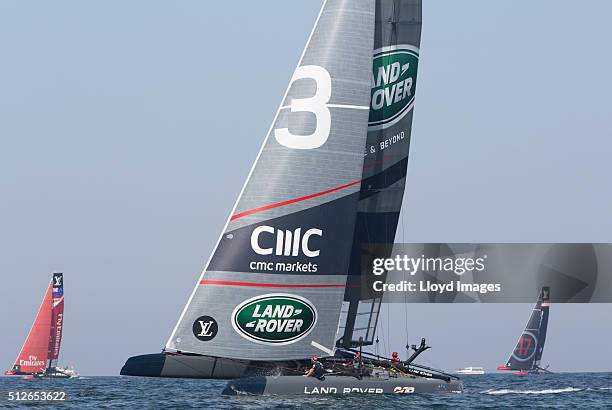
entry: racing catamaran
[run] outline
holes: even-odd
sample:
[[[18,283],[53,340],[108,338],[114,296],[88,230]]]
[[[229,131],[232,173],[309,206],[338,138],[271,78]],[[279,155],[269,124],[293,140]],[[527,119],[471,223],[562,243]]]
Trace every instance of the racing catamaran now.
[[[546,336],[548,323],[550,304],[550,291],[549,287],[542,287],[538,300],[533,309],[528,322],[515,347],[505,365],[498,366],[497,370],[510,371],[514,374],[527,374],[552,373],[545,368],[540,367]]]
[[[213,252],[161,354],[130,357],[121,370],[121,375],[206,378],[242,378],[229,383],[225,393],[278,393],[317,394],[336,393],[397,393],[462,391],[458,377],[415,364],[414,359],[429,348],[424,341],[403,361],[365,352],[374,342],[382,298],[365,296],[360,287],[367,259],[388,257],[395,237],[405,186],[419,56],[422,7],[421,0],[326,0],[260,151]],[[300,377],[310,365],[310,356],[321,356],[325,377]]]
[[[54,273],[48,286],[33,324],[14,364],[12,369],[4,372],[5,375],[14,375],[28,378],[37,377],[61,377],[65,378],[78,376],[73,369],[57,367],[57,361],[59,357],[62,336],[64,316],[64,298],[63,273]]]

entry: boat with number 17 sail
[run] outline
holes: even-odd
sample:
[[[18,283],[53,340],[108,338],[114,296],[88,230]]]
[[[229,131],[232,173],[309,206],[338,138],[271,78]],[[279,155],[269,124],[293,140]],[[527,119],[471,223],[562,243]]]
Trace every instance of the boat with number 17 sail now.
[[[27,378],[51,377],[66,378],[78,376],[72,368],[63,368],[56,365],[59,357],[64,324],[64,292],[63,273],[53,273],[51,281],[48,286],[37,314],[31,328],[12,368],[4,372],[5,375],[20,376]]]
[[[227,394],[398,394],[428,392],[460,392],[464,389],[458,377],[415,363],[415,359],[429,348],[423,339],[403,360],[397,355],[388,358],[372,352],[382,299],[361,291],[361,279],[369,259],[389,257],[395,238],[405,187],[418,66],[422,19],[422,0],[326,0],[263,144],[211,256],[162,352],[128,358],[120,374],[138,376],[231,379],[223,392]]]
[[[539,297],[533,309],[528,322],[515,347],[505,364],[498,366],[497,370],[510,371],[514,374],[530,374],[551,373],[547,368],[540,367],[547,332],[550,306],[550,287],[542,287]]]

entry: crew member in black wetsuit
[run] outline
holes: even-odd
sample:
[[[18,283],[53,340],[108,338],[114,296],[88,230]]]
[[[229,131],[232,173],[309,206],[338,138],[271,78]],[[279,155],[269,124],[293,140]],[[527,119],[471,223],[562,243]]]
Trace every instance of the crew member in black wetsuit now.
[[[304,375],[304,377],[315,377],[319,379],[323,377],[325,371],[323,366],[321,362],[319,361],[317,356],[312,356],[311,361],[312,361],[312,365],[309,369]]]

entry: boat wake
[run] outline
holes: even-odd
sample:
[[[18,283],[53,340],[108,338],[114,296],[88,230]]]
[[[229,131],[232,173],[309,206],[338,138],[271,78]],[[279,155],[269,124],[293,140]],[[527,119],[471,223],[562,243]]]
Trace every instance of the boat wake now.
[[[256,394],[250,393],[252,392],[241,390],[243,389],[236,388],[236,386],[231,383],[230,382],[224,391],[223,394],[229,395],[242,396],[253,396]]]
[[[532,390],[524,390],[502,389],[496,390],[492,389],[481,392],[482,394],[495,395],[518,394],[530,394],[534,395],[555,394],[577,392],[585,390],[581,388],[567,387],[565,388],[554,389]]]

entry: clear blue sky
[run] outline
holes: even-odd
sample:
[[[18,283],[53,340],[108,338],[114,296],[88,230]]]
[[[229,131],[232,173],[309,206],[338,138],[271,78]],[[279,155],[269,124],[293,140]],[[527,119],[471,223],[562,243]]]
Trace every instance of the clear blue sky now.
[[[2,1],[0,5],[0,267],[4,291],[0,303],[0,367],[9,368],[27,332],[53,269],[66,272],[66,322],[62,361],[88,374],[117,374],[127,356],[161,350],[221,230],[267,130],[321,5],[319,0],[299,1],[268,0],[259,2],[161,1],[52,2]],[[612,48],[611,1],[527,0],[426,0],[412,147],[404,212],[404,241],[427,242],[612,242],[612,191],[610,187],[612,141]],[[426,336],[435,349],[426,354],[429,362],[448,369],[471,364],[491,368],[504,361],[527,318],[530,305],[409,305],[411,341]],[[611,305],[554,305],[544,359],[558,370],[612,370],[609,352]],[[390,319],[404,321],[404,307],[391,305]],[[393,335],[396,351],[404,344],[404,330]]]

